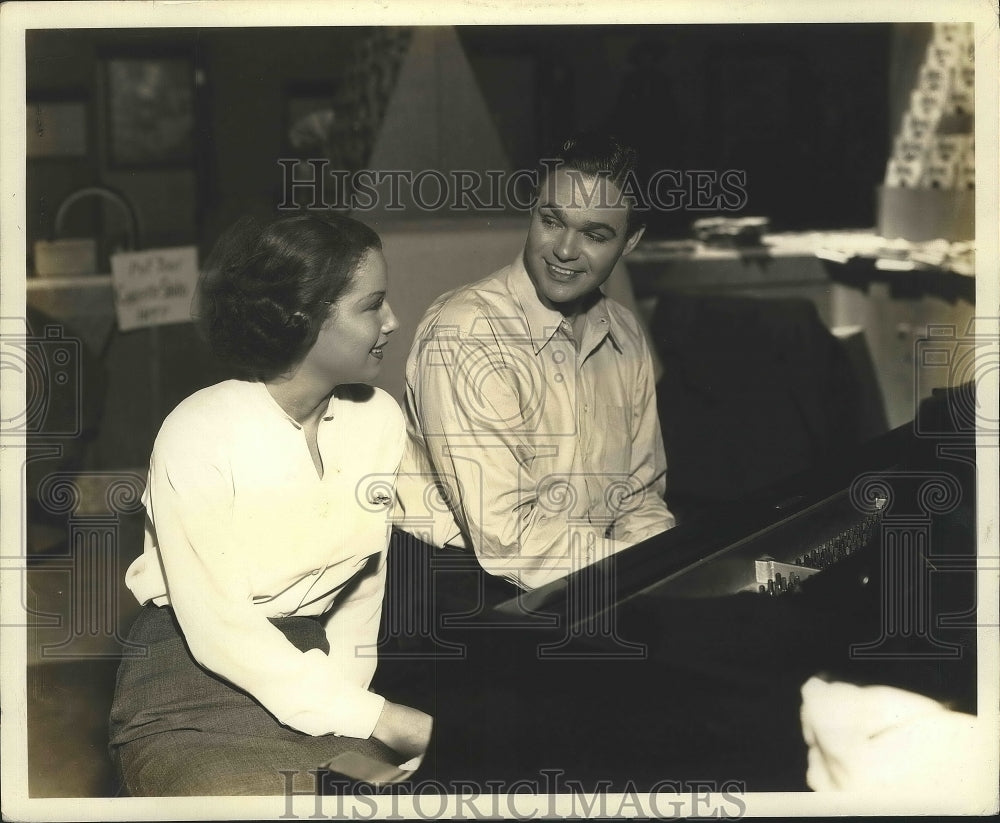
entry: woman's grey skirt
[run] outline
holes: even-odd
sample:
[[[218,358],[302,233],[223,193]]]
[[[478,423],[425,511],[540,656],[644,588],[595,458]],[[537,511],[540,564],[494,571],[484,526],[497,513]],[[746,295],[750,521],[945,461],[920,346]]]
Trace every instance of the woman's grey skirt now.
[[[130,645],[147,649],[145,658],[124,658],[119,668],[110,719],[109,748],[125,792],[133,796],[224,795],[275,795],[306,792],[322,793],[323,765],[345,750],[356,751],[381,762],[392,763],[399,756],[376,739],[308,735],[283,726],[252,697],[201,667],[191,656],[171,608],[145,605],[129,634]],[[322,624],[315,618],[293,617],[271,620],[299,650],[330,649]]]

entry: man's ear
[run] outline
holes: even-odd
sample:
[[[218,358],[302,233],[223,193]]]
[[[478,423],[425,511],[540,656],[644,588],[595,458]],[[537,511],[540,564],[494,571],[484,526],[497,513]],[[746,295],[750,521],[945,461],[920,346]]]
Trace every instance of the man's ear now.
[[[643,235],[646,227],[645,225],[641,225],[628,237],[624,248],[622,252],[622,256],[629,254],[635,247]]]

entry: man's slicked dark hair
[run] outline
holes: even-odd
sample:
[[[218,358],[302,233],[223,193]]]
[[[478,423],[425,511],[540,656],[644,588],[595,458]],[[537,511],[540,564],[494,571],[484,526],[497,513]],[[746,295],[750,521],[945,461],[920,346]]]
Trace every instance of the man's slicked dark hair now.
[[[543,157],[539,165],[538,174],[539,186],[544,185],[547,174],[554,169],[575,170],[585,175],[595,177],[605,177],[623,191],[629,188],[627,181],[631,179],[633,186],[639,183],[636,150],[613,135],[599,132],[583,132],[562,141]],[[629,206],[627,230],[630,236],[645,223],[630,196],[624,199]]]

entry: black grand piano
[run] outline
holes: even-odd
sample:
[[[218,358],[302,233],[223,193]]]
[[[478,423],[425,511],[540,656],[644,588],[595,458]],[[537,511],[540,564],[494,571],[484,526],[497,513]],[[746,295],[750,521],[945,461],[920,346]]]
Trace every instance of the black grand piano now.
[[[976,503],[975,400],[971,386],[938,394],[922,405],[917,420],[807,474],[793,477],[738,502],[727,504],[541,589],[488,604],[490,582],[483,579],[475,609],[442,613],[436,601],[407,600],[419,612],[391,623],[376,685],[386,694],[432,713],[436,719],[431,747],[416,777],[446,786],[463,782],[498,787],[560,780],[586,791],[650,790],[695,782],[750,791],[805,791],[806,751],[800,724],[800,687],[812,675],[851,682],[893,685],[933,697],[960,711],[976,713]],[[420,580],[389,580],[398,607],[399,587],[430,584],[429,591],[445,590],[461,572],[453,558],[432,555]]]

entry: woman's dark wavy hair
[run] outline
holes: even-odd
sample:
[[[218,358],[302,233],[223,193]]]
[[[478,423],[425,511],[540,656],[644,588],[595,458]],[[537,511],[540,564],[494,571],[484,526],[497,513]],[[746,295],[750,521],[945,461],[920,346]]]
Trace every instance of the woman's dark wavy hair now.
[[[636,150],[613,135],[600,132],[583,132],[564,140],[550,150],[539,163],[538,172],[539,186],[545,185],[547,173],[553,169],[572,169],[593,177],[605,176],[620,189],[625,190],[627,178],[632,178],[634,185],[642,185],[645,181],[639,180]],[[624,199],[629,206],[627,231],[630,236],[645,223],[639,204],[633,202],[629,196]]]
[[[267,380],[286,372],[303,358],[315,342],[332,304],[347,290],[362,259],[370,250],[381,250],[381,240],[374,231],[362,223],[342,215],[319,216],[301,213],[277,218],[263,224],[252,218],[243,218],[223,233],[206,260],[199,285],[195,318],[212,351],[223,362],[248,379]]]

